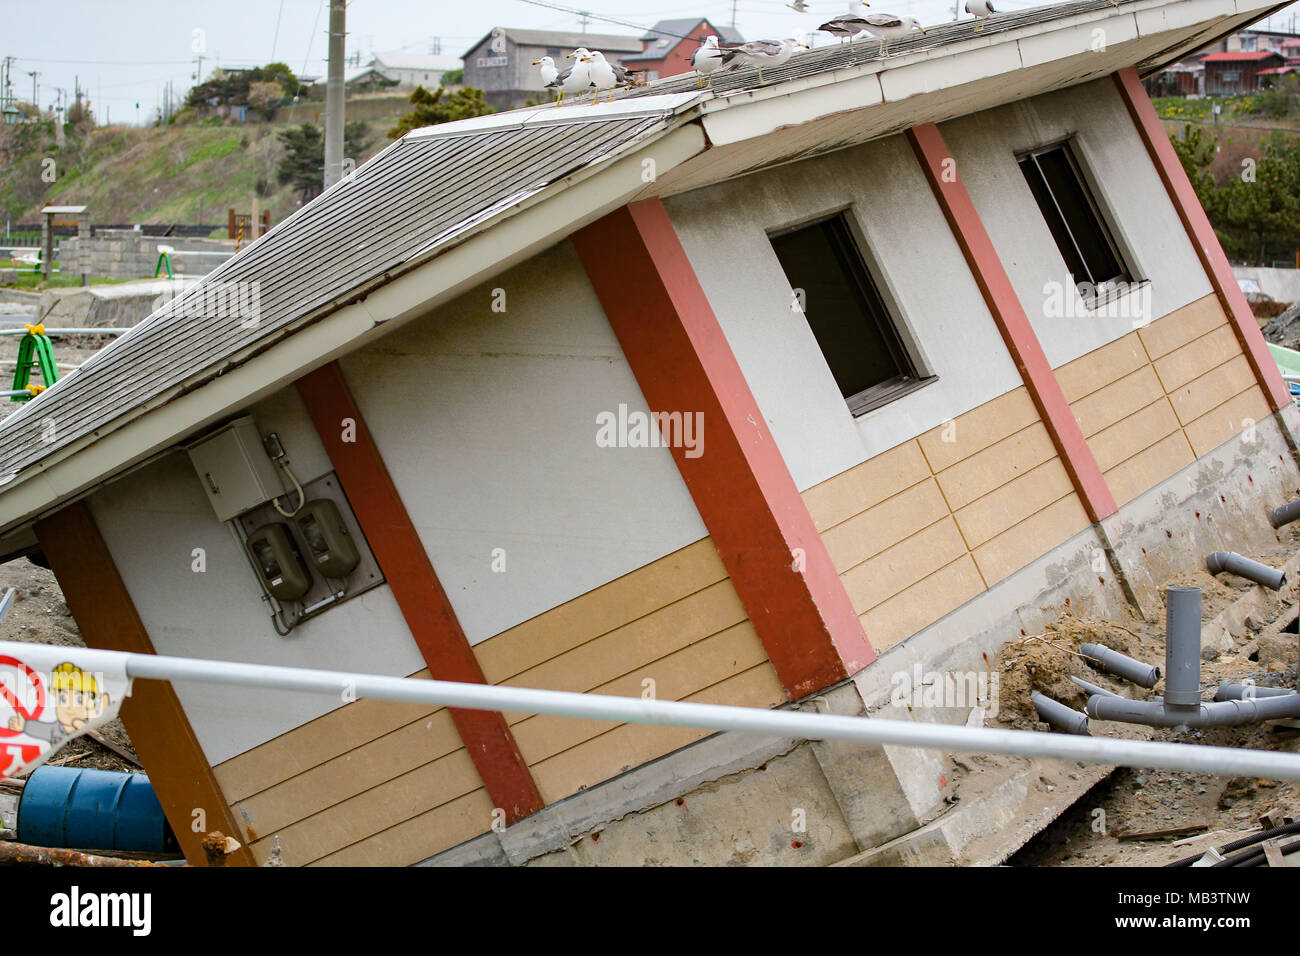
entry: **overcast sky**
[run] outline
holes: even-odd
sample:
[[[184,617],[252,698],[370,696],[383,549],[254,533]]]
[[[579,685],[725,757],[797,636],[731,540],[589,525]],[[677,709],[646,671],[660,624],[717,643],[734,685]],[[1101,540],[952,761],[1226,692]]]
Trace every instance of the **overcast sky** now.
[[[203,74],[217,65],[254,66],[281,59],[297,73],[323,75],[329,0],[0,0],[0,55],[17,57],[12,69],[15,95],[30,100],[34,70],[42,108],[54,104],[56,87],[66,88],[69,101],[77,80],[92,102],[98,119],[133,123],[150,119],[161,102],[165,83],[172,80],[178,96],[193,83],[197,45],[204,51]],[[349,0],[347,53],[361,52],[364,63],[373,51],[441,52],[458,56],[496,25],[559,30],[581,30],[578,16],[521,0]],[[748,39],[782,37],[814,30],[818,24],[847,7],[845,0],[807,0],[808,14],[792,12],[783,0],[662,0],[659,6],[649,0],[556,0],[553,5],[591,12],[588,32],[637,33],[635,28],[594,19],[600,15],[645,28],[662,18],[708,16],[715,25],[730,25],[734,6],[736,25]],[[926,25],[953,20],[955,0],[873,0],[872,11],[913,15]],[[1017,10],[1040,5],[1032,0],[996,0],[999,9]],[[1288,29],[1295,7],[1272,19],[1274,29]],[[819,34],[817,42],[832,42]]]

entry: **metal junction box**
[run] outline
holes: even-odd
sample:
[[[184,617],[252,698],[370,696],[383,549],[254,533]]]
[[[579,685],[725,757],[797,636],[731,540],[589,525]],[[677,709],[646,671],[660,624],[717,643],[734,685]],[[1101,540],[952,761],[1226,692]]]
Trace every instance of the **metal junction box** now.
[[[246,538],[253,536],[259,528],[282,522],[290,531],[297,551],[313,570],[310,589],[297,600],[284,607],[284,620],[290,624],[325,612],[384,583],[385,579],[333,471],[303,484],[307,504],[293,518],[287,519],[277,513],[269,502],[240,516],[237,522]],[[344,598],[336,599],[335,588],[341,584],[347,593]],[[313,515],[318,523],[315,528],[299,520]],[[325,575],[335,576],[331,582]]]
[[[187,452],[218,519],[226,522],[286,492],[279,471],[266,452],[262,438],[253,419],[247,416],[238,419],[188,448]]]

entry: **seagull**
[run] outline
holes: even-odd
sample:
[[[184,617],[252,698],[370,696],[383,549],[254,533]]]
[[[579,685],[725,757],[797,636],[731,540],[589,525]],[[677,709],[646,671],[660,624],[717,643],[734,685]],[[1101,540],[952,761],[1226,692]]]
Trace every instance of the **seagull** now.
[[[892,14],[871,14],[864,18],[865,24],[863,28],[880,39],[880,47],[879,54],[884,55],[887,51],[888,41],[895,38],[904,37],[914,30],[919,30],[923,35],[926,31],[916,19],[911,17],[899,17]]]
[[[691,55],[691,65],[697,74],[697,85],[702,88],[704,84],[703,76],[707,75],[709,79],[708,86],[712,88],[712,73],[722,65],[724,53],[719,49],[717,36],[711,34],[705,38],[704,44]]]
[[[860,6],[870,6],[865,0],[851,0],[848,12],[835,17],[817,28],[820,31],[829,33],[840,38],[841,42],[847,39],[851,39],[867,29],[867,20],[853,12]]]
[[[549,56],[545,56],[537,60],[533,61],[532,65],[541,67],[540,71],[541,77],[544,87],[550,86],[557,79],[559,72],[556,67],[553,58]]]
[[[633,86],[638,85],[638,78],[645,72],[641,70],[629,70],[620,64],[614,63],[609,65],[614,72],[619,86]],[[597,50],[591,54],[603,61],[605,56]]]
[[[993,6],[991,0],[968,0],[965,4],[965,11],[980,19],[988,18],[993,14],[997,12]],[[982,24],[976,24],[975,30],[982,30]]]
[[[781,66],[792,56],[797,46],[807,49],[806,45],[792,37],[778,42],[767,40],[752,41],[723,51],[722,66],[727,69],[735,69],[751,66],[757,68],[759,85],[763,85],[762,71],[764,66],[770,69]]]
[[[786,7],[798,13],[804,13],[808,12],[808,6],[805,0],[794,0],[792,2],[785,4]]]
[[[590,65],[580,58],[576,65],[560,72],[552,82],[546,85],[548,89],[557,89],[559,93],[558,102],[563,103],[566,93],[578,93],[580,102],[583,93],[591,87]]]
[[[578,57],[578,62],[584,62],[591,79],[591,86],[595,86],[595,98],[594,103],[601,101],[601,90],[611,90],[619,84],[619,76],[608,62],[601,51],[596,51],[585,56]]]

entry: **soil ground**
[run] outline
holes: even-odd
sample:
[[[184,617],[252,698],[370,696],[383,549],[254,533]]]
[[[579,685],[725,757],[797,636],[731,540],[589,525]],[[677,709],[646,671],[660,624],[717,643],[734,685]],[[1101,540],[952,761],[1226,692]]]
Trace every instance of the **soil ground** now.
[[[1259,821],[1268,812],[1300,820],[1300,783],[1157,770],[1121,768],[1097,785],[1010,859],[1011,866],[1158,866],[1232,841],[1260,828]],[[1201,680],[1204,699],[1209,700],[1220,683],[1254,681],[1258,686],[1296,687],[1298,581],[1289,580],[1280,592],[1267,592],[1232,574],[1185,573],[1167,584],[1199,586],[1203,592],[1203,647]],[[1080,619],[1063,607],[1061,617],[1041,635],[1032,635],[1002,648],[1001,726],[1047,729],[1037,722],[1028,698],[1031,687],[1081,711],[1087,695],[1067,678],[1073,674],[1124,696],[1141,699],[1162,693],[1163,682],[1150,691],[1092,669],[1077,653],[1078,644],[1092,640],[1163,668],[1163,619],[1149,623],[1133,615],[1121,623]],[[1300,730],[1279,723],[1178,731],[1093,721],[1092,734],[1300,753]],[[1300,546],[1300,529],[1284,529],[1273,553],[1253,557],[1280,568]],[[1239,625],[1223,611],[1246,598],[1256,606]],[[1200,826],[1197,833],[1134,840],[1130,835]]]

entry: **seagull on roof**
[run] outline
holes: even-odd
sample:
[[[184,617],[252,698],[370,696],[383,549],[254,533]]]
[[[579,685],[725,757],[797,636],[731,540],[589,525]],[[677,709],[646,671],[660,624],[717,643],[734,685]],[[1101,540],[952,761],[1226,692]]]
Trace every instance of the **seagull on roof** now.
[[[555,89],[559,91],[558,103],[563,103],[567,93],[578,93],[579,103],[584,92],[591,87],[590,64],[580,59],[575,65],[559,72],[554,80],[546,85],[548,89]]]
[[[614,67],[607,62],[603,54],[599,51],[587,53],[579,58],[579,63],[587,64],[591,85],[596,89],[594,103],[599,103],[599,94],[602,90],[607,91],[611,90],[621,83]]]
[[[997,12],[993,6],[991,0],[967,0],[964,8],[967,13],[971,14],[980,20],[987,18]],[[976,24],[975,30],[982,30],[982,24]]]
[[[872,14],[862,18],[865,22],[864,29],[880,40],[879,55],[886,55],[889,40],[907,36],[913,30],[919,30],[923,35],[926,31],[914,17],[901,17],[891,14]]]
[[[860,7],[868,7],[869,3],[864,0],[851,0],[849,5],[848,12],[835,17],[818,27],[819,31],[826,32],[840,38],[841,42],[847,39],[851,39],[866,30],[867,24],[864,17],[857,15],[856,11]]]
[[[717,35],[710,35],[705,38],[704,44],[692,53],[690,64],[697,74],[697,86],[704,87],[704,76],[708,76],[709,80],[708,85],[712,88],[712,75],[722,64],[724,53],[719,47]]]
[[[559,72],[555,65],[553,58],[549,56],[545,56],[532,62],[532,65],[541,67],[540,72],[544,88],[551,85],[557,79]]]
[[[763,84],[762,71],[764,67],[771,69],[781,66],[792,56],[796,48],[808,49],[806,45],[793,37],[779,42],[767,40],[752,41],[725,50],[722,59],[722,67],[726,69],[738,69],[746,67],[753,67],[757,69],[759,85]]]

